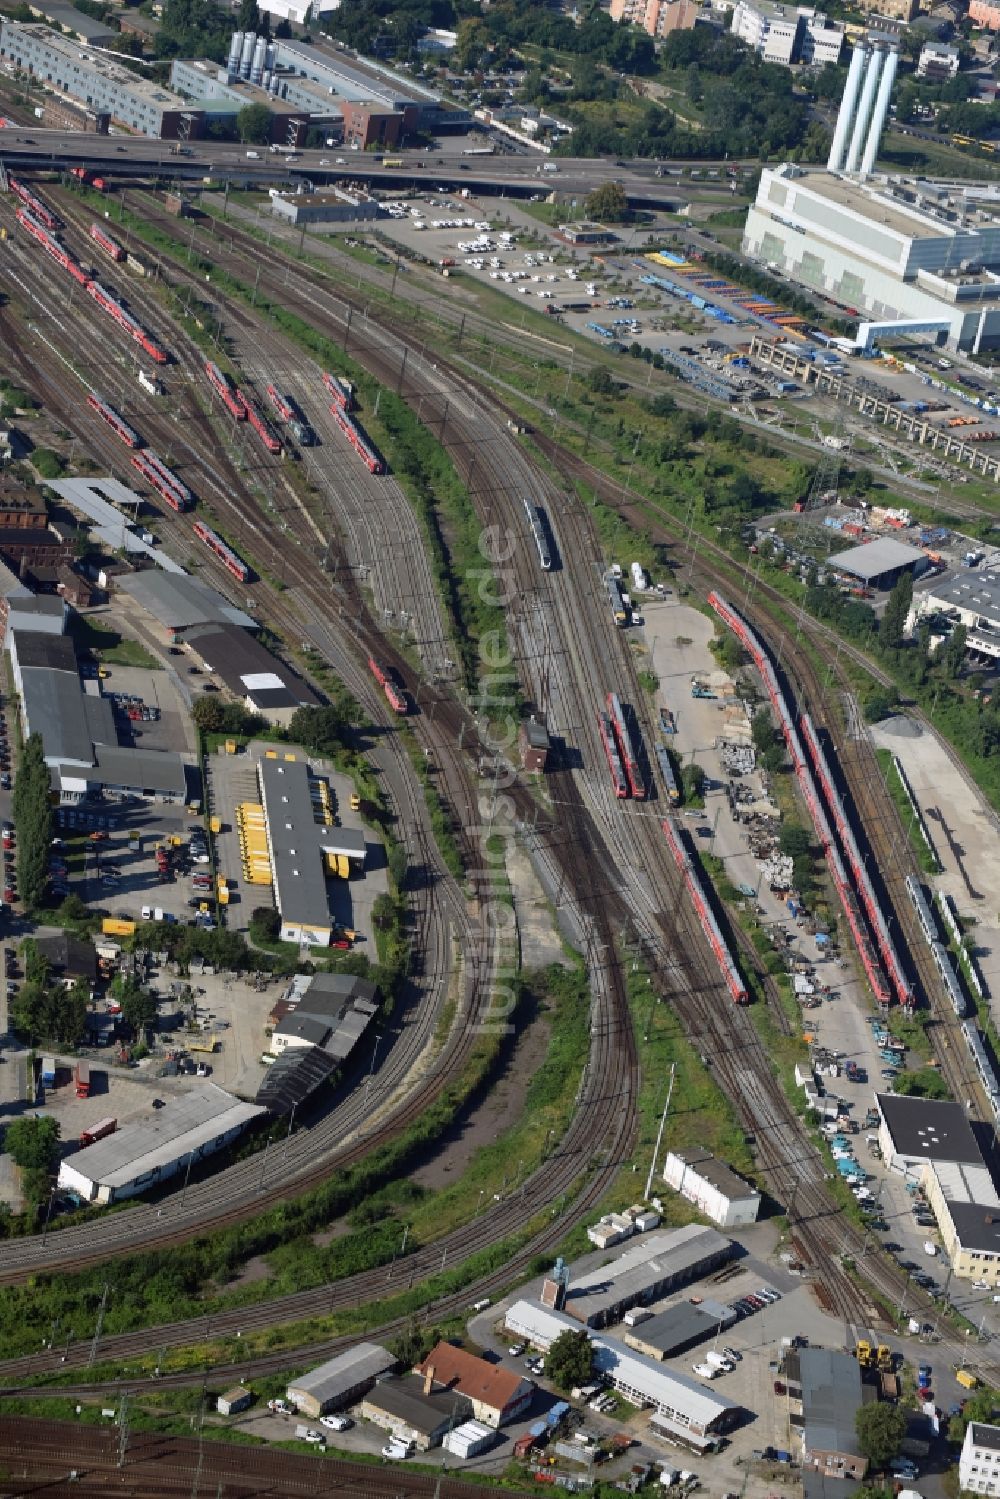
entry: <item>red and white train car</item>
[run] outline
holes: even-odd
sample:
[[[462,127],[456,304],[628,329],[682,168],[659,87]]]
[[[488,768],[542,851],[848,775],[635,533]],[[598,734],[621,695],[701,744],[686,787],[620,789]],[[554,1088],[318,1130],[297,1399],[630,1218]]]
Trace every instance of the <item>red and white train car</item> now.
[[[613,789],[616,797],[624,800],[630,793],[628,783],[611,721],[606,713],[599,712],[597,718],[599,731],[608,764]]]
[[[646,786],[639,767],[631,733],[626,722],[622,706],[617,694],[609,692],[606,697],[608,713],[617,741],[630,792],[635,799],[642,800],[646,798]]]
[[[681,832],[672,819],[662,819],[661,827],[669,847],[683,878],[703,931],[711,947],[730,995],[735,1003],[744,1004],[749,1002],[749,993],[713,911]]]
[[[127,447],[135,449],[141,446],[141,439],[123,418],[100,397],[96,393],[90,392],[87,397],[87,402],[104,420]]]
[[[251,569],[227,543],[202,521],[196,521],[193,528],[195,533],[216,555],[223,563],[232,576],[242,583],[249,582],[251,575]]]
[[[246,402],[227,375],[212,361],[206,361],[204,368],[205,374],[233,417],[238,421],[246,420],[248,415]]]
[[[332,404],[330,410],[340,428],[371,473],[382,474],[385,470],[384,460],[356,422],[340,405]]]
[[[116,263],[120,263],[126,260],[126,252],[124,247],[101,227],[98,223],[94,222],[90,228],[90,236],[104,252]]]
[[[323,372],[323,382],[335,405],[340,407],[345,412],[353,412],[355,401],[355,390],[352,382],[328,372]]]

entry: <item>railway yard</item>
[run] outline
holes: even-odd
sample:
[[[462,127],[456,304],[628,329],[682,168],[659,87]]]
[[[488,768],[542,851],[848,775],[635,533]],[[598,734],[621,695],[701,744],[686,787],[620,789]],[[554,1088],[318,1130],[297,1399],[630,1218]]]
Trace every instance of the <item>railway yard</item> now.
[[[71,442],[69,468],[116,478],[144,500],[131,522],[159,563],[145,606],[112,581],[77,614],[140,645],[153,667],[96,656],[82,698],[115,699],[116,755],[139,748],[147,784],[122,800],[123,771],[102,796],[64,794],[57,827],[69,851],[65,890],[98,915],[100,960],[125,973],[137,927],[155,1011],[143,1055],[91,1046],[93,1097],[69,1096],[76,1051],[51,1044],[63,1082],[45,1084],[10,1021],[19,981],[8,978],[0,1114],[51,1113],[67,1143],[112,1112],[120,1140],[214,1086],[258,1103],[299,1049],[332,1047],[307,1017],[328,956],[348,979],[383,956],[385,907],[397,894],[405,909],[406,972],[327,1089],[274,1109],[267,1143],[152,1179],[124,1209],[75,1218],[65,1200],[0,1252],[0,1295],[81,1271],[108,1278],[101,1306],[0,1358],[0,1491],[116,1487],[127,1493],[282,1493],[465,1494],[472,1486],[426,1467],[443,1449],[386,1467],[377,1419],[311,1453],[265,1405],[293,1372],[349,1353],[361,1337],[404,1341],[419,1317],[522,1378],[528,1353],[508,1349],[519,1297],[550,1307],[538,1278],[582,1231],[622,1203],[655,1199],[669,1231],[694,1216],[663,1183],[664,1149],[674,1149],[673,1075],[648,1044],[675,1022],[679,1082],[725,1115],[768,1208],[737,1244],[742,1271],[703,1279],[712,1304],[779,1288],[728,1322],[739,1358],[717,1387],[744,1411],[715,1454],[661,1440],[624,1374],[605,1373],[621,1407],[596,1419],[597,1441],[625,1431],[609,1476],[685,1461],[707,1493],[772,1493],[771,1455],[799,1443],[785,1391],[787,1351],[799,1334],[853,1355],[859,1342],[890,1343],[900,1369],[933,1359],[938,1408],[963,1398],[955,1372],[996,1385],[999,1284],[951,1274],[943,1233],[914,1214],[915,1177],[884,1158],[896,1078],[934,1068],[942,1093],[961,1104],[991,1165],[1000,1091],[991,1051],[993,971],[979,849],[996,845],[994,814],[917,709],[896,750],[941,847],[942,878],[923,875],[877,756],[895,721],[869,732],[859,706],[860,680],[888,685],[886,670],[704,534],[546,430],[526,432],[519,392],[461,346],[472,335],[507,350],[535,339],[434,274],[360,262],[332,244],[322,260],[300,258],[281,234],[263,251],[251,213],[173,220],[155,185],[131,180],[120,201],[157,238],[156,252],[52,174],[23,174],[0,199],[0,328],[12,381]],[[574,949],[590,999],[587,1053],[568,1117],[440,1223],[394,1253],[319,1284],[130,1328],[114,1318],[115,1261],[236,1228],[349,1174],[454,1103],[490,1038],[505,1037],[520,964],[507,877],[526,858],[546,903],[544,950]],[[407,231],[493,285],[515,262],[480,204],[468,224]],[[237,1376],[254,1390],[253,1450],[213,1441],[203,1391],[228,1389]],[[534,250],[505,293],[517,304],[573,295],[587,271]],[[263,972],[234,960],[172,959],[167,929],[190,924],[257,944]],[[350,753],[326,753],[294,737],[293,724],[328,697],[349,705]],[[797,901],[781,830],[790,821],[807,830],[823,919]],[[984,932],[982,1009],[939,892]],[[5,837],[4,949],[60,929],[25,920]],[[455,511],[427,500],[454,475],[476,544],[466,577],[448,576],[462,555]],[[64,1422],[5,1413],[37,1382],[65,1404]],[[755,715],[766,714],[790,771],[765,772],[752,748]],[[545,728],[548,765],[522,769],[517,732],[530,715]],[[539,1476],[538,1453],[515,1471],[513,1425],[481,1472]],[[503,631],[481,636],[463,610],[474,593],[502,610]],[[537,1388],[516,1436],[552,1408],[560,1388],[532,1369]],[[130,1429],[126,1405],[162,1400],[160,1433]],[[100,970],[90,1009],[113,1030],[121,1008]],[[183,795],[156,789],[156,755],[178,763]],[[568,386],[589,356],[580,341],[551,375]],[[227,702],[258,714],[248,734],[228,729]],[[433,439],[440,466],[420,474],[418,431]],[[115,251],[125,241],[151,274],[136,275]],[[629,567],[633,535],[659,568]],[[939,1456],[926,1473],[925,1499],[941,1495]],[[72,1423],[72,1401],[112,1416]],[[175,1424],[202,1390],[202,1418]],[[579,1261],[582,1275],[610,1263],[604,1253]],[[672,1365],[693,1385],[689,1352]],[[659,373],[657,388],[692,395]]]

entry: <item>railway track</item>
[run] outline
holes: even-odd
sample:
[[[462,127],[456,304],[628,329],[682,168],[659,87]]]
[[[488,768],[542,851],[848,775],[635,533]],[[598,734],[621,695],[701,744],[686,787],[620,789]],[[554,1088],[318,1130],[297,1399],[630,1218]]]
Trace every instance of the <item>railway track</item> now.
[[[797,1122],[783,1109],[765,1058],[758,1059],[751,1044],[749,1051],[742,1043],[756,1038],[733,1034],[734,1027],[725,1027],[723,1036],[719,1037],[720,1023],[727,1013],[726,1007],[720,1007],[717,994],[701,1001],[707,1007],[699,1013],[697,999],[689,992],[688,1021],[696,1026],[699,1020],[705,1021],[705,1034],[724,1042],[718,1053],[720,1074],[725,1075],[730,1094],[754,1100],[746,1108],[758,1117],[770,1110],[770,1122],[780,1137],[781,1129],[788,1128],[793,1132],[783,1146],[774,1149],[769,1164],[771,1170],[779,1174],[793,1161],[796,1173],[807,1183],[802,1196],[803,1216],[808,1210],[816,1221],[829,1212],[829,1204],[816,1177],[816,1163],[794,1142],[797,1137]],[[639,860],[647,891],[657,886],[652,882],[661,877],[664,865],[647,830],[640,840],[645,846]],[[651,902],[647,893],[645,900],[633,890],[640,923],[645,924]],[[840,1288],[845,1307],[857,1309],[857,1297],[849,1283]],[[728,1053],[738,1047],[742,1062],[749,1063],[749,1074],[740,1072]],[[700,939],[688,922],[683,932],[696,953]],[[672,958],[673,966],[664,971],[675,981],[685,979]],[[616,819],[619,827],[629,822],[639,823],[641,818],[634,816]],[[673,923],[671,934],[675,939],[680,934],[682,917]],[[442,435],[448,421],[447,404],[441,418]],[[688,975],[687,982],[690,991],[696,988]],[[409,393],[411,398],[418,394],[411,386]],[[710,992],[712,985],[706,982],[704,989]],[[820,1240],[821,1249],[826,1247],[826,1240]],[[402,371],[403,358],[397,367]]]
[[[483,1486],[447,1476],[371,1463],[353,1462],[332,1456],[275,1451],[262,1444],[248,1448],[195,1437],[175,1437],[140,1431],[128,1434],[124,1444],[118,1428],[99,1428],[67,1422],[0,1416],[0,1492],[21,1499],[36,1493],[51,1499],[83,1493],[106,1494],[109,1487],[130,1499],[172,1499],[176,1496],[216,1495],[218,1499],[298,1499],[302,1496],[337,1499],[350,1494],[380,1499],[473,1499],[483,1494]]]

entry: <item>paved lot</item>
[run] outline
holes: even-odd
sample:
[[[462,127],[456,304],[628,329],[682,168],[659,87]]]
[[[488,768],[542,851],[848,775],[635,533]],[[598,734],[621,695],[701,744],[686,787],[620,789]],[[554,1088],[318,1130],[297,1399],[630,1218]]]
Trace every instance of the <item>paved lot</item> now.
[[[123,712],[115,712],[120,743],[151,750],[174,751],[193,757],[196,750],[193,727],[175,680],[168,671],[113,665],[106,669],[110,674],[101,681],[102,695],[110,698],[118,694],[139,697],[147,706],[159,709],[160,717],[156,721],[131,722]]]
[[[937,737],[909,719],[890,719],[872,729],[875,743],[896,753],[904,767],[944,872],[923,883],[951,895],[961,915],[976,922],[974,936],[977,964],[992,1000],[993,1022],[1000,1024],[1000,904],[995,897],[1000,888],[1000,853],[996,817],[980,793],[958,773]]]
[[[216,839],[217,865],[230,881],[230,900],[226,923],[237,930],[247,930],[253,909],[273,904],[271,887],[246,883],[243,878],[235,811],[241,801],[259,802],[256,765],[270,745],[262,741],[252,741],[244,752],[234,756],[219,752],[207,761],[208,789],[212,813],[222,820],[222,831]],[[383,847],[358,814],[350,809],[352,782],[324,761],[312,756],[309,762],[314,774],[328,780],[335,812],[341,826],[366,832],[366,867],[364,876],[347,881],[335,878],[326,881],[331,914],[336,924],[358,931],[370,955],[374,957],[371,912],[374,899],[389,888]],[[305,758],[303,749],[283,745],[279,753],[295,753]]]
[[[159,807],[142,805],[118,811],[100,808],[110,825],[106,841],[94,843],[71,828],[62,831],[71,855],[71,887],[92,906],[141,921],[144,910],[160,909],[185,923],[194,915],[188,901],[196,897],[189,873],[210,871],[210,866],[188,864],[188,838],[195,821],[183,808]],[[156,845],[176,837],[182,842],[172,849],[174,875],[164,882],[160,879],[155,854]],[[139,839],[129,838],[131,832],[138,832]]]

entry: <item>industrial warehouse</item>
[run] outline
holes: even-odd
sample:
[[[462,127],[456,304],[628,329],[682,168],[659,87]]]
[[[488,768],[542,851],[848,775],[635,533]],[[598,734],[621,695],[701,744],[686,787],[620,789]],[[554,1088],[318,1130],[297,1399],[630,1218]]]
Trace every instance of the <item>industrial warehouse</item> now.
[[[112,1133],[66,1158],[60,1163],[57,1186],[77,1195],[86,1203],[107,1205],[136,1195],[164,1181],[236,1139],[251,1121],[264,1115],[264,1109],[237,1099],[210,1082],[171,1100],[157,1112]]]
[[[652,1428],[658,1433],[701,1451],[711,1450],[722,1435],[736,1425],[742,1416],[741,1407],[691,1378],[664,1368],[651,1358],[630,1351],[615,1338],[603,1334],[591,1338],[595,1370],[606,1377],[612,1386],[631,1402],[642,1407],[653,1407]],[[579,1331],[580,1323],[562,1312],[525,1300],[518,1300],[506,1311],[505,1330],[544,1352],[567,1330]]]
[[[333,935],[333,926],[325,880],[335,872],[346,878],[350,872],[364,870],[366,846],[363,832],[332,825],[332,820],[319,822],[308,764],[300,759],[265,755],[258,763],[258,777],[275,901],[281,917],[281,940],[315,946],[329,946]]]

